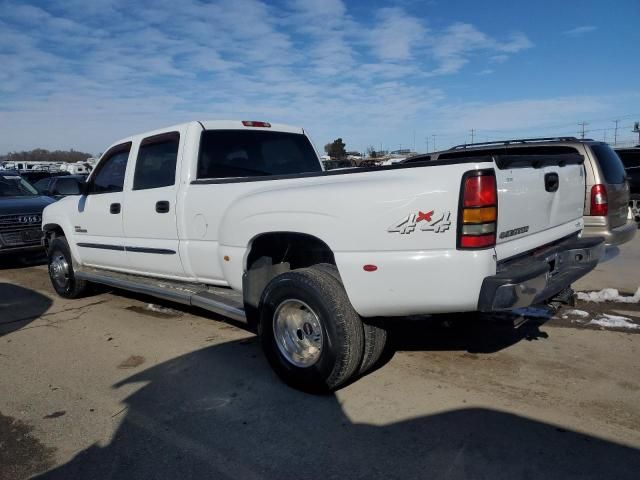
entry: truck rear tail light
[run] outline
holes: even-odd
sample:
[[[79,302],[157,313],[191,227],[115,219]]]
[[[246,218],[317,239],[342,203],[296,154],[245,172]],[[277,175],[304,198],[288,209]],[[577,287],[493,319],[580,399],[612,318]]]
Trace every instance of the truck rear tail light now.
[[[590,216],[607,216],[608,212],[608,198],[606,186],[602,184],[597,184],[592,186],[591,193],[591,197]]]
[[[257,127],[270,128],[271,124],[267,122],[255,121],[242,121],[242,124],[246,127]]]
[[[463,223],[479,223],[495,221],[496,217],[496,207],[483,207],[481,208],[468,208],[463,210]]]
[[[497,192],[495,174],[493,170],[468,171],[463,177],[461,189],[461,196],[458,229],[458,249],[476,249],[489,248],[495,246],[496,238],[497,210]]]

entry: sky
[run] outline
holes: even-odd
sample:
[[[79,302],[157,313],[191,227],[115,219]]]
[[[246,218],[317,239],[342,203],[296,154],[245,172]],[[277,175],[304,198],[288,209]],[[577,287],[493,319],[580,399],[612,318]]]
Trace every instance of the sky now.
[[[325,143],[341,136],[349,150],[414,148],[420,152],[472,141],[482,141],[545,135],[577,135],[585,121],[586,136],[612,141],[617,119],[619,142],[629,142],[638,137],[630,132],[633,121],[640,121],[639,1],[537,1],[401,1],[285,0],[271,1],[139,0],[135,2],[98,0],[0,1],[0,153],[36,148],[69,149],[98,153],[122,137],[191,120],[218,119],[261,120],[305,127],[320,151]]]

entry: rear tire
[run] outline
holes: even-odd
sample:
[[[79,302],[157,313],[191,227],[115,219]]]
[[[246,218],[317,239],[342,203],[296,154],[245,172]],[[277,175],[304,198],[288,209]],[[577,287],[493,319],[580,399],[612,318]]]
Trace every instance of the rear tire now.
[[[386,348],[388,335],[386,330],[380,321],[378,324],[370,323],[375,321],[365,320],[363,322],[365,344],[362,363],[359,372],[361,376],[368,373],[377,366]]]
[[[271,280],[264,291],[261,304],[261,340],[264,351],[272,367],[282,380],[290,386],[307,392],[322,393],[334,390],[349,382],[358,372],[363,356],[363,327],[360,318],[351,305],[342,284],[332,275],[320,268],[310,267],[284,273]]]
[[[363,324],[364,346],[363,359],[358,371],[359,375],[363,375],[371,371],[378,363],[385,349],[387,342],[387,331],[380,320],[362,320]],[[341,276],[336,266],[328,263],[316,264],[316,268],[333,276],[336,280],[342,284]]]
[[[62,297],[73,299],[86,295],[89,289],[89,283],[83,280],[76,279],[73,267],[73,262],[68,243],[64,236],[53,238],[49,244],[48,253],[48,268],[50,280],[55,291]]]

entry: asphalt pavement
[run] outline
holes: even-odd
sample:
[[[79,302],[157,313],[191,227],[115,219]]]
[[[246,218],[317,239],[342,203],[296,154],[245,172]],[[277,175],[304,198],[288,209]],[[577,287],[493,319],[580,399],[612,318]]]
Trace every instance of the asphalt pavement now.
[[[428,478],[546,478],[637,478],[640,465],[640,328],[604,328],[588,320],[623,309],[632,324],[640,324],[638,305],[579,303],[587,318],[533,309],[523,315],[450,315],[393,322],[390,349],[379,369],[330,396],[310,396],[284,386],[268,367],[255,336],[240,325],[209,313],[118,291],[107,291],[79,300],[63,300],[53,293],[44,266],[13,262],[0,269],[0,480],[29,478],[60,479],[231,478],[235,479]],[[619,256],[603,264],[579,285],[589,289],[613,287],[632,294],[640,283],[637,269],[640,238],[620,249]]]

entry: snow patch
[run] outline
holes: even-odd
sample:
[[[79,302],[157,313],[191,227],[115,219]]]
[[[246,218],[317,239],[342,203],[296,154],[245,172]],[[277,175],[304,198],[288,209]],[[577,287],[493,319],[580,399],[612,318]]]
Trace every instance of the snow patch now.
[[[583,310],[571,309],[572,310],[568,310],[564,311],[564,314],[567,315],[577,316],[582,318],[586,318],[589,317],[589,313]]]
[[[147,310],[167,315],[175,315],[179,313],[181,312],[179,312],[170,308],[165,307],[155,304],[149,303],[146,307]]]
[[[584,292],[578,292],[577,297],[579,300],[599,303],[608,301],[622,303],[640,303],[640,286],[633,296],[620,296],[618,289],[606,288],[600,291]]]
[[[603,316],[599,318],[591,320],[588,324],[591,325],[596,325],[608,328],[619,328],[636,329],[640,328],[640,325],[633,323],[630,319],[625,317],[607,314],[602,314]]]

